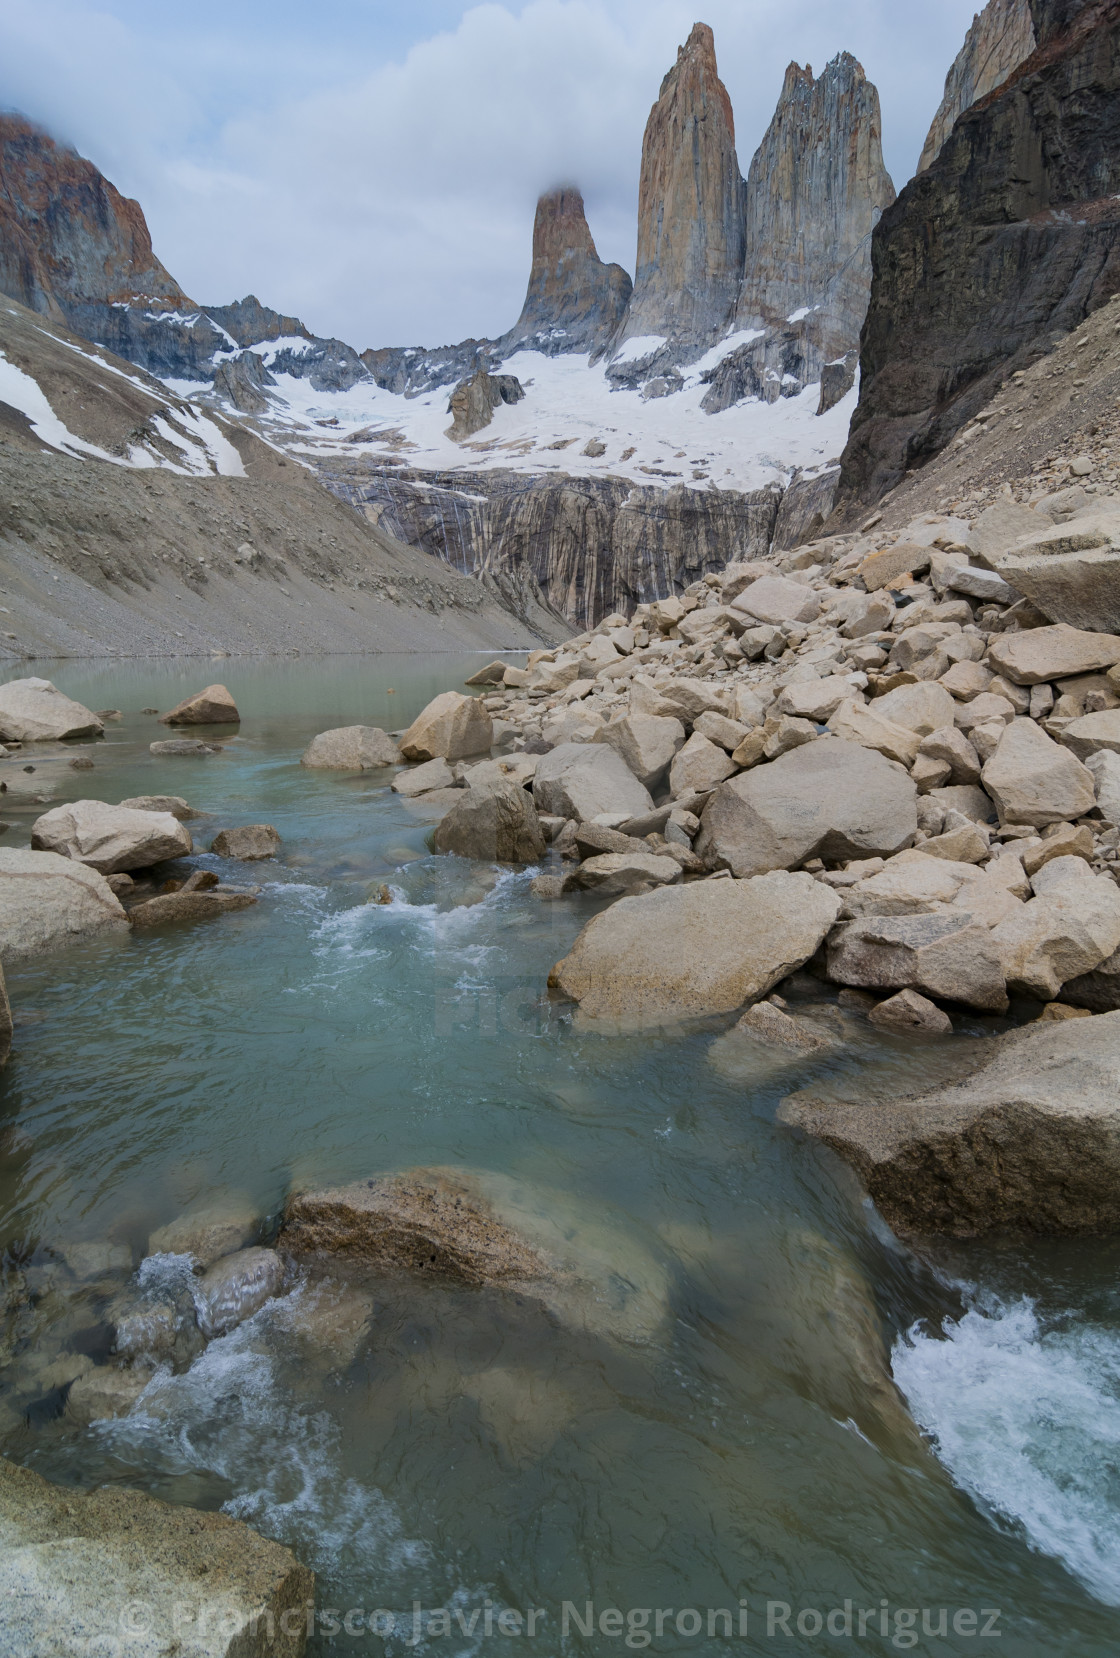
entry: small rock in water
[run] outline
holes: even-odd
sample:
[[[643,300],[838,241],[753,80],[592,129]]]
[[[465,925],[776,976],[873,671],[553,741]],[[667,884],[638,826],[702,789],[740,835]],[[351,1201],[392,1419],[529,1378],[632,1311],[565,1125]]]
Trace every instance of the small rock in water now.
[[[158,715],[158,708],[149,707],[141,710],[141,714],[151,716]]]
[[[166,715],[161,716],[161,723],[173,725],[228,723],[238,723],[240,719],[239,712],[229,691],[223,685],[215,684],[181,702]]]
[[[256,894],[229,890],[210,892],[180,890],[176,892],[158,895],[135,906],[128,914],[133,927],[155,926],[168,922],[209,919],[228,912],[245,908],[257,902]]]
[[[163,1254],[187,1255],[205,1269],[221,1257],[244,1249],[256,1236],[258,1219],[254,1206],[245,1194],[230,1193],[225,1197],[204,1207],[189,1211],[151,1233],[148,1242],[148,1256]]]
[[[94,769],[94,762],[86,757],[80,757],[69,760],[69,765],[71,769],[80,770],[90,770]]]
[[[931,1001],[912,990],[906,989],[874,1006],[868,1013],[869,1021],[880,1028],[899,1031],[921,1031],[949,1034],[952,1030],[952,1023],[947,1015]]]
[[[106,709],[97,711],[97,717],[103,721],[108,720],[120,720],[122,717],[122,712],[117,709]]]
[[[284,1263],[276,1251],[261,1247],[251,1247],[220,1259],[193,1287],[199,1326],[208,1339],[227,1333],[281,1292],[284,1279]]]
[[[191,739],[169,739],[149,744],[149,750],[153,755],[204,756],[221,751],[221,745],[209,745],[199,740]]]
[[[274,857],[281,844],[281,837],[274,827],[268,824],[256,824],[221,830],[211,843],[211,851],[219,856],[249,861],[263,860]]]
[[[181,797],[165,795],[147,795],[127,798],[118,803],[123,808],[168,813],[181,821],[204,815],[192,807]]]
[[[74,1381],[67,1396],[66,1415],[79,1425],[86,1426],[95,1421],[120,1417],[127,1414],[151,1378],[152,1372],[143,1367],[96,1366]]]

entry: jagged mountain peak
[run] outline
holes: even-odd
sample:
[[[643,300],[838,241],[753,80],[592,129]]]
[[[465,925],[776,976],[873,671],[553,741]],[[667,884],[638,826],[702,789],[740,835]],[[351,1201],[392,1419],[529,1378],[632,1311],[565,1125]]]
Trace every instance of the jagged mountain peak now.
[[[717,336],[733,311],[743,265],[744,243],[744,189],[736,155],[732,104],[718,73],[713,32],[707,24],[696,23],[665,78],[645,128],[640,179],[637,254],[634,290],[618,344],[640,338],[703,350]]]
[[[0,289],[27,306],[88,335],[88,306],[138,301],[155,310],[189,307],[191,302],[155,255],[140,203],[121,195],[94,165],[19,113],[0,113]]]
[[[603,263],[599,256],[587,222],[582,194],[574,184],[564,184],[542,194],[537,203],[533,230],[532,265],[523,308],[517,323],[498,345],[504,355],[524,346],[551,354],[561,351],[596,352],[616,333],[633,289],[630,278],[620,265]]]

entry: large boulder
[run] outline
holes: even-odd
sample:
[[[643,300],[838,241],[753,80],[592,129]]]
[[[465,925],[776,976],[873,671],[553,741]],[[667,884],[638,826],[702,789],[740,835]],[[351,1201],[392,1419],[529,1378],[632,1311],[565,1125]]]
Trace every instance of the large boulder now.
[[[168,712],[160,717],[160,723],[176,726],[206,724],[222,724],[239,723],[240,715],[231,693],[223,685],[215,684],[207,687],[202,691],[185,699]]]
[[[0,958],[6,964],[52,948],[103,934],[128,932],[128,916],[103,876],[93,869],[52,852],[0,849]]]
[[[190,1652],[200,1658],[299,1658],[305,1650],[315,1577],[288,1549],[259,1535],[242,1521],[220,1513],[171,1504],[112,1484],[90,1491],[52,1484],[32,1469],[0,1459],[0,1648],[12,1658],[128,1651],[151,1658],[157,1653]]]
[[[1009,1004],[1000,953],[987,926],[977,922],[963,908],[958,912],[862,916],[836,929],[828,939],[827,970],[830,979],[843,985],[888,993],[910,988],[944,1000],[958,1001],[985,1011],[1004,1012]]]
[[[400,739],[401,754],[409,761],[426,761],[442,757],[450,761],[488,752],[493,742],[493,721],[479,699],[448,691],[434,698],[419,714]]]
[[[620,719],[611,721],[595,732],[591,742],[608,745],[618,753],[634,776],[649,790],[657,789],[665,780],[672,761],[685,742],[684,726],[677,718],[631,711]]]
[[[670,794],[676,799],[690,792],[708,793],[738,769],[735,762],[722,746],[718,745],[699,732],[695,730],[674,758],[669,773]]]
[[[124,808],[93,800],[84,800],[52,809],[38,818],[32,826],[31,839],[34,850],[58,853],[86,865],[104,875],[143,868],[193,852],[192,836],[183,824],[171,814]]]
[[[904,770],[876,751],[845,740],[822,737],[721,784],[706,805],[696,849],[711,867],[727,867],[741,879],[771,870],[793,868],[816,856],[834,862],[896,853],[912,841],[917,831],[916,787]]]
[[[541,758],[533,783],[533,796],[539,810],[547,814],[587,821],[605,814],[638,817],[650,811],[654,802],[646,787],[635,777],[622,757],[613,747],[596,743],[587,744],[567,743],[555,748]]]
[[[871,705],[871,711],[882,719],[915,732],[924,737],[943,727],[952,725],[958,710],[953,696],[937,681],[919,681],[915,683],[900,686],[878,698]]]
[[[996,803],[1002,823],[1043,825],[1074,819],[1095,808],[1096,798],[1093,776],[1070,751],[1052,740],[1030,718],[1017,718],[1005,726],[996,748],[982,770],[983,787]]]
[[[679,1019],[731,1012],[756,999],[813,955],[840,912],[840,897],[810,877],[779,872],[746,881],[702,881],[621,900],[583,927],[569,954],[553,968],[548,984],[579,1003],[579,1022],[641,1028],[669,1024]]]
[[[736,597],[731,607],[733,611],[762,622],[774,624],[785,622],[805,622],[813,620],[820,611],[820,599],[812,589],[779,574],[767,574],[758,579]]]
[[[301,764],[310,768],[325,769],[370,769],[399,764],[403,758],[397,744],[380,728],[356,725],[325,731],[314,737],[301,756]]]
[[[534,863],[544,856],[546,843],[533,800],[524,788],[510,780],[485,788],[460,790],[461,798],[441,820],[434,833],[435,851],[475,859],[508,863]]]
[[[1028,597],[1041,613],[1056,623],[1066,623],[1077,629],[1115,635],[1120,629],[1120,516],[1113,510],[1094,508],[1058,525],[1040,524],[1021,536],[1009,549],[992,559],[995,568],[1019,592]]]
[[[1053,681],[1108,669],[1120,662],[1120,637],[1058,624],[998,635],[989,648],[988,659],[993,668],[1013,683],[1027,685]]]
[[[0,740],[26,742],[56,740],[103,734],[103,723],[96,714],[62,694],[48,679],[28,678],[0,685]]]
[[[993,930],[992,941],[998,951],[1007,982],[1011,991],[1045,1000],[1055,999],[1065,982],[1093,972],[1120,947],[1120,889],[1109,877],[1094,877],[1087,869],[1082,879],[1070,879],[1026,903]],[[1054,863],[1044,867],[1053,872]]]
[[[1093,755],[1104,752],[1120,755],[1120,707],[1088,713],[1071,721],[1061,733],[1061,743],[1079,759],[1086,762]]]
[[[888,1222],[901,1233],[969,1236],[1010,1228],[1039,1233],[1108,1234],[1120,1230],[1120,1012],[1089,1019],[1038,1022],[995,1040],[985,1063],[965,1081],[911,1097],[853,1103],[819,1100],[807,1094],[785,1100],[778,1118],[821,1139],[854,1166]]]

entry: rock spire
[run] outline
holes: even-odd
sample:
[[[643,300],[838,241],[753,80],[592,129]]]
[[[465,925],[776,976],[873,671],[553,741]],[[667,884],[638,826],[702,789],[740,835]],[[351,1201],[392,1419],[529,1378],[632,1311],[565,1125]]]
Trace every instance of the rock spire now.
[[[1003,83],[1015,68],[1029,56],[1036,46],[1034,25],[1028,0],[988,0],[982,11],[975,15],[964,41],[946,77],[943,96],[926,138],[918,165],[918,172],[925,170],[935,158],[956,121],[963,111]]]
[[[746,186],[745,266],[733,319],[733,328],[756,335],[714,370],[705,405],[712,413],[749,394],[773,400],[821,380],[825,366],[850,357],[849,371],[838,376],[840,392],[850,387],[869,292],[871,232],[884,208],[894,201],[895,190],[883,163],[878,93],[855,58],[843,51],[815,78],[809,65],[789,64],[774,116],[751,163]]]
[[[697,22],[663,82],[644,133],[639,195],[637,257],[633,295],[619,341],[656,336],[674,346],[705,348],[716,338],[731,316],[739,290],[744,258],[744,187],[736,156],[731,102],[718,74],[712,29]]]
[[[520,319],[499,344],[504,355],[524,346],[552,354],[559,352],[593,352],[605,345],[618,329],[631,294],[632,284],[628,274],[619,264],[605,264],[599,257],[587,222],[582,194],[576,187],[567,184],[544,194],[538,200],[534,224],[532,267]]]

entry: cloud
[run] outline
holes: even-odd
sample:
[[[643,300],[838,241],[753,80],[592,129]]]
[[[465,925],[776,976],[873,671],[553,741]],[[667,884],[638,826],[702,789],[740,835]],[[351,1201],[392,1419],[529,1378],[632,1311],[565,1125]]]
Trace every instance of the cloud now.
[[[215,6],[168,18],[119,0],[96,7],[73,0],[2,0],[0,7],[0,97],[77,143],[123,190],[142,199],[159,256],[195,298],[218,303],[253,290],[263,301],[355,344],[428,343],[502,331],[518,314],[527,275],[532,212],[537,193],[563,178],[580,183],[601,254],[632,269],[641,135],[660,81],[694,20],[693,8],[676,0],[550,0],[417,7],[418,25],[449,24],[406,45],[397,26],[391,43],[377,36],[372,12],[342,8],[354,28],[308,27],[330,19],[331,6],[288,12],[251,2],[236,8],[236,33]],[[715,30],[721,71],[733,98],[742,171],[769,120],[790,57],[819,69],[839,49],[853,50],[880,88],[888,164],[900,184],[913,165],[948,66],[971,17],[972,0],[941,0],[919,12],[871,0],[712,0],[701,13]]]

